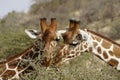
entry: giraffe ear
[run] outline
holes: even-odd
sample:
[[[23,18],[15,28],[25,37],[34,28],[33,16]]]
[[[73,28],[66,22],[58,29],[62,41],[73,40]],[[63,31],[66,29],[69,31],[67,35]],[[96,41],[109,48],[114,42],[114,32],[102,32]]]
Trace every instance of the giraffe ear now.
[[[38,30],[31,29],[27,30],[26,28],[25,32],[29,37],[33,39],[37,38],[40,33],[41,32],[36,31]]]
[[[55,33],[57,34],[57,38],[59,39],[63,39],[63,34],[67,31],[65,30],[59,30]]]

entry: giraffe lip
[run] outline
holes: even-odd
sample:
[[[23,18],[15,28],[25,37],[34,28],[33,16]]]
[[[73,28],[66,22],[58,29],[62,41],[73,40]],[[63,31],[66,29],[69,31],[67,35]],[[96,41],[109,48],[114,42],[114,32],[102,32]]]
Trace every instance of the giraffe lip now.
[[[71,43],[73,44],[77,44],[79,43],[75,41],[73,42]]]
[[[74,42],[70,43],[70,45],[77,46],[79,44],[81,44],[77,41],[72,41]]]

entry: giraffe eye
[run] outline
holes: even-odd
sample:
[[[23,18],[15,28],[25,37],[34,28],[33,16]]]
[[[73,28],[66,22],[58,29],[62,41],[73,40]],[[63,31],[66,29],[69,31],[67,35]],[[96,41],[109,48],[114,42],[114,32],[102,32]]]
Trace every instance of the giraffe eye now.
[[[77,40],[82,40],[82,36],[83,35],[79,34],[76,36]]]

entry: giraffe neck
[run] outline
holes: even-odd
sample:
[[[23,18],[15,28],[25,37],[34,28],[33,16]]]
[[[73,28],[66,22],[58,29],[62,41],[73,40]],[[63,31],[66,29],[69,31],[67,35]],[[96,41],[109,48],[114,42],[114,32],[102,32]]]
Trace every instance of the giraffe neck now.
[[[81,46],[79,46],[79,45],[75,47],[76,46],[72,46],[68,44],[64,44],[58,52],[56,56],[53,58],[54,62],[53,64],[56,66],[58,66],[62,64],[67,61],[77,57],[77,56],[81,55],[81,49],[80,51]]]
[[[40,41],[36,41],[34,44],[34,45],[31,46],[22,52],[18,54],[17,54],[14,56],[10,58],[6,59],[6,61],[1,62],[0,65],[0,80],[8,79],[12,80],[10,79],[14,79],[18,78],[16,79],[21,78],[19,77],[22,72],[26,72],[24,71],[30,67],[31,70],[30,63],[34,58],[38,57],[39,54],[41,56],[42,54],[40,53],[44,53],[42,51],[44,47],[44,43],[45,44],[43,40],[42,43],[40,39]],[[50,47],[49,49],[51,50],[50,54],[51,58],[53,56],[52,52],[55,48],[57,46],[57,42],[55,41],[53,41],[51,42],[49,47]]]
[[[21,78],[19,77],[21,73],[25,71],[27,69],[29,69],[30,65],[30,61],[37,57],[41,52],[42,48],[43,50],[44,45],[42,45],[43,43],[40,45],[41,42],[37,42],[37,40],[34,45],[31,46],[22,52],[18,54],[17,54],[14,56],[10,58],[6,59],[6,61],[1,62],[0,65],[0,79],[4,79],[2,80],[7,79],[9,79],[12,80],[10,79]]]
[[[86,31],[80,30],[80,32],[81,32],[84,39],[85,39],[85,43],[84,41],[82,45],[83,47],[82,48],[83,52],[86,51],[94,53],[96,55],[109,64],[118,70],[120,70],[120,45],[119,45],[116,43],[112,41],[105,37],[104,37],[101,35],[89,30],[84,30]]]

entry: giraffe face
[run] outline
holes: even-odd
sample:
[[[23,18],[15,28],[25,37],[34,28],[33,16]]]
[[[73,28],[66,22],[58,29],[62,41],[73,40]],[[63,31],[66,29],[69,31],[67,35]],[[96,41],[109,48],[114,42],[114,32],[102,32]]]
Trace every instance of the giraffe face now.
[[[70,20],[70,24],[69,27],[62,35],[64,42],[64,43],[59,50],[57,54],[54,58],[53,60],[54,60],[53,64],[57,66],[61,65],[62,63],[66,61],[76,57],[80,55],[81,54],[79,46],[76,45],[80,45],[80,43],[82,40],[82,35],[81,35],[79,30],[80,26],[79,22],[80,24],[80,21]]]
[[[47,24],[46,19],[47,18],[42,18],[40,22],[41,25],[42,35],[38,36],[41,38],[42,36],[42,40],[43,39],[45,43],[45,47],[44,50],[49,50],[51,42],[55,41],[56,39],[57,41],[57,36],[56,32],[57,24],[56,18],[51,18],[51,24],[49,25]]]
[[[68,30],[64,33],[63,32],[62,36],[64,40],[64,43],[67,44],[76,44],[80,42],[78,41],[82,39],[82,36],[79,32],[80,25],[80,21],[70,20],[70,22]]]
[[[40,20],[41,32],[39,32],[35,30],[25,30],[25,31],[28,35],[30,37],[34,39],[37,38],[37,40],[38,40],[42,39],[45,43],[45,47],[46,49],[49,48],[49,47],[52,41],[53,42],[59,40],[59,37],[57,37],[56,26],[57,28],[57,23],[55,18],[52,18],[51,20],[51,24],[49,25],[47,24],[46,19],[47,18],[41,18]]]
[[[47,24],[46,19],[47,18],[41,18],[40,20],[41,32],[39,33],[34,33],[35,32],[35,29],[34,32],[32,30],[32,34],[33,32],[34,34],[34,37],[33,35],[29,35],[30,33],[30,31],[27,30],[25,31],[30,37],[37,38],[37,43],[40,43],[38,42],[42,40],[43,43],[44,41],[44,45],[43,50],[42,50],[45,56],[45,62],[47,62],[42,64],[45,65],[43,64],[48,65],[49,65],[49,62],[51,58],[52,58],[54,54],[53,54],[55,50],[57,45],[57,41],[60,39],[59,36],[61,34],[57,33],[56,29],[57,27],[57,22],[55,18],[52,18],[51,20],[51,24],[49,25]]]

